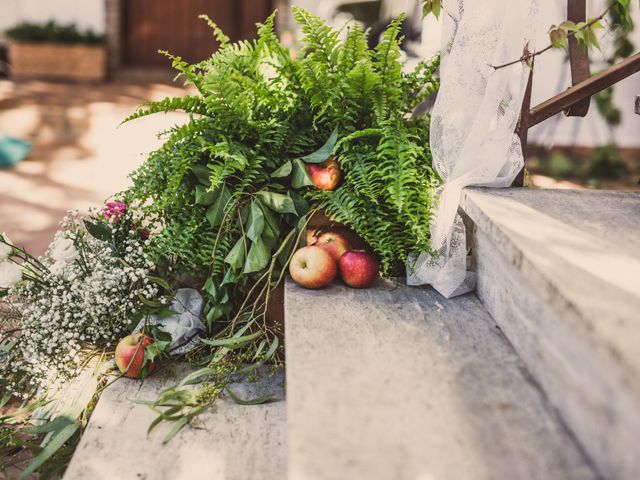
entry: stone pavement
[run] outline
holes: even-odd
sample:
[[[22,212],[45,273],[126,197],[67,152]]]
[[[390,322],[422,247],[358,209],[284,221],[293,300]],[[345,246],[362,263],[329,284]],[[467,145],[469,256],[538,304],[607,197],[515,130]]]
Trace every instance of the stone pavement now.
[[[120,81],[96,85],[83,85],[34,81],[18,81],[0,80],[0,133],[31,141],[33,148],[28,158],[12,169],[0,171],[0,232],[5,231],[14,242],[38,254],[43,253],[58,227],[58,222],[69,208],[84,210],[90,206],[99,205],[111,195],[125,188],[128,184],[127,175],[146,158],[146,154],[161,145],[156,134],[187,118],[179,113],[152,116],[118,127],[118,123],[143,102],[187,93],[180,83],[170,84],[134,81]]]

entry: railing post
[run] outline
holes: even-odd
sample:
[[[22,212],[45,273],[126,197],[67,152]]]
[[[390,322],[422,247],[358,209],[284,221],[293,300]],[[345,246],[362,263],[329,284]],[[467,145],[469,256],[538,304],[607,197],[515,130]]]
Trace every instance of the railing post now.
[[[573,35],[568,38],[570,67],[572,80],[572,85],[576,85],[590,77],[590,69],[588,53],[588,49],[581,46]],[[586,0],[568,0],[567,8],[568,20],[577,23],[586,21]],[[564,110],[567,116],[585,117],[588,112],[590,104],[590,96]]]
[[[533,61],[530,66],[530,70],[520,115],[516,129],[516,133],[520,138],[522,153],[525,165],[526,165],[529,122],[529,113],[531,104],[531,100],[533,76]],[[524,166],[514,180],[511,186],[524,187],[524,175],[525,171]]]

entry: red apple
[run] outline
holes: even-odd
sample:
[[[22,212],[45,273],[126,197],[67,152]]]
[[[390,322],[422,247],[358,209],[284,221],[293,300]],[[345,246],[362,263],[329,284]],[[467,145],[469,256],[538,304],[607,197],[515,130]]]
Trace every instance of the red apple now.
[[[379,275],[379,263],[375,257],[369,252],[362,250],[353,250],[343,254],[340,258],[339,263],[340,274],[345,283],[349,286],[355,288],[365,288],[373,284]]]
[[[325,190],[334,190],[338,185],[342,177],[342,173],[338,161],[333,157],[329,157],[328,160],[320,164],[308,164],[307,166],[308,172],[313,182],[316,187]]]
[[[141,333],[135,333],[122,338],[116,346],[115,355],[115,359],[119,370],[126,376],[130,378],[140,378],[144,365],[144,347],[153,343],[155,341],[150,337]],[[156,361],[149,363],[147,369],[148,374],[152,373],[156,366]]]
[[[351,249],[351,245],[345,237],[339,233],[329,231],[319,236],[315,244],[326,251],[337,261],[339,260],[342,255]]]
[[[319,231],[319,229],[312,228],[308,228],[306,232],[306,246],[310,246],[315,244],[317,240],[317,235]]]
[[[335,277],[337,273],[337,266],[336,262],[328,252],[317,246],[307,246],[298,250],[293,256],[290,263],[289,269],[291,276],[296,283],[305,288],[314,289],[321,288],[329,284]]]

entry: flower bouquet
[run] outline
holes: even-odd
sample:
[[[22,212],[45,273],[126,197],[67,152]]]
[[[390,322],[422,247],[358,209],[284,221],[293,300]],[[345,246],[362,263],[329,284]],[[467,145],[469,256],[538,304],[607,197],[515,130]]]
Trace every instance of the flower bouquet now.
[[[14,246],[5,235],[0,241],[0,293],[6,301],[0,312],[4,332],[0,365],[6,402],[14,395],[26,397],[45,393],[53,383],[75,377],[90,357],[112,358],[116,342],[131,333],[139,330],[144,363],[186,361],[194,365],[192,373],[148,403],[160,414],[155,424],[173,422],[171,437],[222,394],[242,403],[259,403],[270,398],[241,399],[228,387],[240,378],[251,378],[283,363],[280,320],[267,313],[297,249],[307,243],[307,225],[316,212],[323,212],[329,225],[339,223],[359,238],[387,276],[401,274],[414,251],[429,251],[429,222],[439,179],[430,166],[428,115],[415,115],[416,107],[437,89],[437,59],[419,64],[413,72],[403,72],[400,47],[401,18],[391,23],[375,49],[368,49],[367,34],[357,23],[337,32],[303,9],[294,8],[294,16],[304,35],[296,58],[279,41],[273,29],[275,13],[259,26],[257,40],[233,43],[208,19],[220,47],[212,57],[193,65],[167,53],[181,77],[196,87],[199,94],[147,103],[125,121],[156,113],[179,109],[189,114],[189,121],[166,132],[164,145],[131,175],[132,186],[116,196],[118,201],[81,219],[75,212],[66,217],[48,252],[39,259]],[[178,291],[196,290],[201,299],[197,309],[197,340],[186,338],[187,347],[174,356],[176,324],[163,323],[163,318],[179,316]],[[86,420],[86,414],[71,420],[77,425]]]

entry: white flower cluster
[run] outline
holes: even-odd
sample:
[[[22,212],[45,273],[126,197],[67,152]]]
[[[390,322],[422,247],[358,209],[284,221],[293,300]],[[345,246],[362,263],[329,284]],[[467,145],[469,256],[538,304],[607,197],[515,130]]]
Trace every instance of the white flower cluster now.
[[[51,384],[58,379],[73,376],[82,362],[82,349],[88,345],[109,346],[130,331],[132,322],[145,306],[143,300],[153,300],[159,296],[159,287],[147,279],[154,265],[144,251],[145,240],[134,230],[125,232],[115,223],[110,224],[121,240],[116,247],[112,242],[99,240],[89,235],[76,212],[70,212],[61,223],[62,229],[56,235],[44,257],[39,260],[50,270],[42,274],[38,281],[23,281],[12,290],[13,297],[19,299],[22,318],[19,342],[22,359],[11,366],[14,372],[27,372],[33,386]]]

